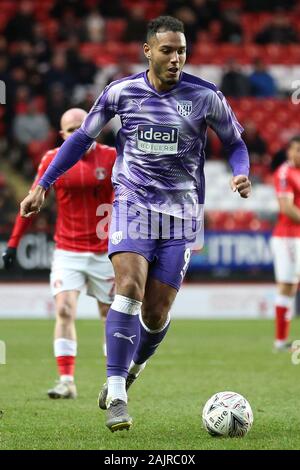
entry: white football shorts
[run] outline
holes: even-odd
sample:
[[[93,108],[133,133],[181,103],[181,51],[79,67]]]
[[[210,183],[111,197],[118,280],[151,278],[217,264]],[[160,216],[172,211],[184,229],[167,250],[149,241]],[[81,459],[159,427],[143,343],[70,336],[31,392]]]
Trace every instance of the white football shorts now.
[[[296,237],[271,237],[271,245],[273,254],[274,262],[275,278],[277,282],[284,283],[288,283],[295,284],[300,281],[300,238]]]
[[[52,264],[50,278],[51,291],[54,296],[63,291],[74,290],[84,292],[88,295],[94,297],[101,302],[107,304],[112,304],[114,297],[114,287],[115,287],[113,266],[107,254],[98,254],[87,252],[75,252],[59,249],[55,249]]]

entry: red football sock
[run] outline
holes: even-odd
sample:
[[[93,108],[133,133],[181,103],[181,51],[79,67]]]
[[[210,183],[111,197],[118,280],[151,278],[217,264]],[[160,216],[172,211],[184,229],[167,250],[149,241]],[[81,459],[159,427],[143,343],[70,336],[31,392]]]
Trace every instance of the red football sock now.
[[[282,306],[277,305],[276,308],[276,339],[279,340],[284,341],[288,339],[289,333],[290,321],[289,312],[289,308]]]
[[[75,366],[75,356],[60,356],[56,357],[59,373],[60,376],[65,375],[74,376]]]

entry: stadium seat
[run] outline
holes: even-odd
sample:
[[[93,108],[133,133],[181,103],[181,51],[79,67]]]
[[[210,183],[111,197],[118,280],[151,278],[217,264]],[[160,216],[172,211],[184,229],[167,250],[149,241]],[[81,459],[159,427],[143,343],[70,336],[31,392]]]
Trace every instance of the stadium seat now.
[[[3,173],[0,173],[0,187],[4,187],[6,185],[6,181],[5,176]]]
[[[53,147],[55,140],[55,133],[51,132],[50,132],[49,136],[46,140],[40,141],[33,141],[28,144],[27,149],[28,154],[32,162],[32,164],[35,170],[38,168],[40,162],[42,157],[49,149]]]
[[[107,19],[105,25],[105,30],[106,40],[109,41],[120,41],[122,38],[126,25],[126,20],[124,19]]]
[[[245,42],[245,44],[238,46],[234,44],[215,44],[212,40],[212,36],[207,36],[207,32],[203,35],[202,33],[198,35],[198,41],[194,44],[190,60],[190,63],[195,64],[210,64],[223,65],[233,58],[243,65],[252,64],[254,60],[259,58],[268,65],[277,64],[285,65],[298,64],[300,61],[300,48],[296,45],[282,45],[272,44],[264,46]]]
[[[147,20],[151,20],[151,19],[159,16],[164,13],[165,9],[165,4],[166,2],[162,0],[156,0],[152,1],[147,1],[146,4],[145,13],[145,17]]]
[[[54,42],[56,40],[59,28],[59,24],[58,23],[55,19],[51,18],[47,18],[47,19],[44,23],[45,33],[47,37],[50,42]]]
[[[125,56],[127,59],[129,63],[140,63],[144,58],[141,44],[136,42],[131,42],[126,45]]]
[[[16,12],[18,5],[17,3],[10,0],[2,0],[1,3],[1,15],[5,16],[7,19],[9,18]]]
[[[217,54],[217,48],[215,44],[209,43],[198,43],[193,46],[193,51],[189,61],[191,63],[199,64],[200,63],[205,64],[214,63],[214,59]]]

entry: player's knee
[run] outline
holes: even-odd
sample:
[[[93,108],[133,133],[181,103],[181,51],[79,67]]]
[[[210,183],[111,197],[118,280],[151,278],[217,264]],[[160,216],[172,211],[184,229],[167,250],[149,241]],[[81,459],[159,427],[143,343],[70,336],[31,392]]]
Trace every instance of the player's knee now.
[[[168,314],[168,312],[165,312],[161,310],[152,309],[154,310],[143,309],[142,314],[143,321],[148,328],[152,330],[156,330],[162,328],[166,322]]]
[[[58,306],[57,311],[57,316],[59,320],[65,323],[71,322],[73,318],[72,306],[71,305],[69,302],[66,301],[64,302]]]
[[[296,295],[298,287],[298,284],[286,283],[281,283],[279,287],[279,294],[282,295],[286,296],[293,297]]]
[[[173,297],[166,295],[164,296],[158,296],[155,298],[146,298],[143,304],[142,309],[142,314],[143,320],[146,326],[152,330],[160,329],[164,326],[166,322],[172,305]]]
[[[99,302],[99,310],[101,318],[104,320],[107,318],[108,312],[110,308],[110,304],[104,304]]]
[[[142,301],[144,296],[145,289],[143,283],[141,282],[137,279],[123,279],[117,286],[117,292],[122,295],[135,300]]]

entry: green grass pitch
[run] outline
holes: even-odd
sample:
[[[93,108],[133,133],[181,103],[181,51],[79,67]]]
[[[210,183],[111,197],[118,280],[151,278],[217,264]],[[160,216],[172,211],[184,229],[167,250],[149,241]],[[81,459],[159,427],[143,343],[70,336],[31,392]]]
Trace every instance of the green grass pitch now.
[[[133,430],[111,434],[106,428],[104,422],[105,414],[97,408],[97,394],[105,376],[104,361],[101,357],[102,325],[96,321],[78,321],[79,353],[76,372],[79,397],[76,401],[50,401],[45,392],[53,383],[56,377],[56,367],[52,355],[52,321],[13,321],[1,320],[0,325],[0,339],[7,343],[7,365],[0,365],[0,409],[3,413],[0,423],[0,449],[96,449],[123,450],[142,449],[146,450],[239,449],[300,449],[300,414],[299,407],[300,385],[300,365],[292,365],[290,353],[273,354],[272,349],[273,323],[266,320],[214,321],[178,320],[173,322],[165,341],[129,393],[129,410],[134,419]],[[200,415],[203,405],[214,392],[232,390],[241,393],[250,401],[254,414],[254,424],[248,435],[241,439],[212,438],[202,427]],[[293,320],[292,338],[300,338],[299,320]]]

